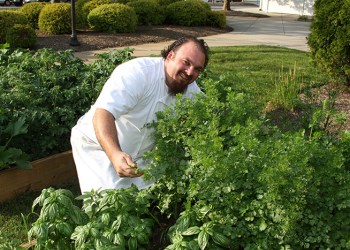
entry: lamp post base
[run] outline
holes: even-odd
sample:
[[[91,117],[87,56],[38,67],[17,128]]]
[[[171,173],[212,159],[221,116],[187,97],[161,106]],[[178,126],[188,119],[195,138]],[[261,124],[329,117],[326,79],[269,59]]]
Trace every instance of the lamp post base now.
[[[76,36],[71,36],[69,41],[69,45],[74,46],[79,46],[80,44],[78,41]]]

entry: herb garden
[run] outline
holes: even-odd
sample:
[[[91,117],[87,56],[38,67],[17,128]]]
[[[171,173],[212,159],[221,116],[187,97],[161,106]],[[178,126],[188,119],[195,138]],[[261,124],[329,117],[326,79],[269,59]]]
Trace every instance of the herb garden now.
[[[140,191],[135,187],[117,190],[94,191],[78,196],[67,189],[47,187],[33,202],[33,209],[36,219],[28,225],[28,240],[35,242],[33,249],[328,249],[350,249],[350,225],[348,219],[350,203],[350,134],[346,131],[331,134],[324,128],[325,120],[335,118],[330,105],[332,100],[324,101],[324,106],[314,105],[312,109],[298,99],[299,84],[294,96],[299,102],[295,102],[294,109],[304,109],[308,111],[303,118],[301,129],[281,129],[271,122],[267,113],[262,112],[266,97],[275,105],[282,105],[271,92],[281,91],[278,87],[266,90],[265,97],[260,97],[247,89],[251,83],[248,77],[241,73],[217,74],[215,66],[222,58],[222,50],[213,50],[212,63],[198,81],[205,94],[184,102],[179,98],[174,109],[159,113],[157,122],[153,123],[156,148],[145,156],[149,164],[144,178],[155,179],[155,186]],[[1,164],[8,166],[16,163],[17,158],[12,148],[20,148],[30,160],[69,148],[69,132],[76,120],[91,104],[100,90],[105,80],[116,65],[131,58],[132,50],[116,51],[101,55],[92,65],[86,65],[72,55],[70,51],[60,52],[45,50],[36,52],[3,50],[0,55],[1,61],[1,132],[1,159],[11,159]],[[308,88],[316,87],[315,75],[309,78],[305,77],[302,89],[306,94]],[[284,75],[289,87],[298,82],[286,69]],[[3,249],[14,249],[10,242],[5,242],[0,245]],[[241,54],[238,48],[234,53],[239,59]],[[256,47],[262,53],[268,47]],[[291,52],[287,49],[274,49],[276,51]],[[11,128],[4,129],[6,124],[14,124]]]

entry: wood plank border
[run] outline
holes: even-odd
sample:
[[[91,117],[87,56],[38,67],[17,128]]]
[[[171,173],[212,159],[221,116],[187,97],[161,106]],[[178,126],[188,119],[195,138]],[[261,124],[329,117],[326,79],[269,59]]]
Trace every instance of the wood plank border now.
[[[16,195],[30,191],[39,191],[47,187],[61,184],[77,178],[76,169],[71,150],[57,154],[41,159],[32,162],[32,169],[23,169],[13,168],[0,171],[0,202],[15,197]]]

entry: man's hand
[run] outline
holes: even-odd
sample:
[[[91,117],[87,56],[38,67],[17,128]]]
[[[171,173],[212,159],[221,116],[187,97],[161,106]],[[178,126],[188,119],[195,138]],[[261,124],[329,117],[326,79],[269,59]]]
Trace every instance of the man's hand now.
[[[112,114],[106,110],[102,109],[96,109],[93,119],[93,123],[96,136],[101,146],[106,153],[108,157],[111,161],[113,165],[115,170],[120,177],[133,177],[131,178],[139,177],[143,174],[142,171],[138,170],[136,164],[132,160],[130,155],[122,151],[119,143],[117,131],[114,118]]]
[[[128,177],[132,178],[139,177],[143,175],[142,171],[141,171],[137,168],[137,164],[132,161],[131,156],[124,152],[120,152],[114,157],[113,162],[112,161],[115,170],[120,177]]]

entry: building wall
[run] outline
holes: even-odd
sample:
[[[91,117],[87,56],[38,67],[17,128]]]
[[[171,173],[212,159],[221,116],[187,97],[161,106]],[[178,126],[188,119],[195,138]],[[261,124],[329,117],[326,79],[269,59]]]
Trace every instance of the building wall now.
[[[312,16],[313,14],[313,9],[314,1],[316,0],[260,0],[260,9],[263,11],[268,12],[281,13],[296,14],[301,15]]]

